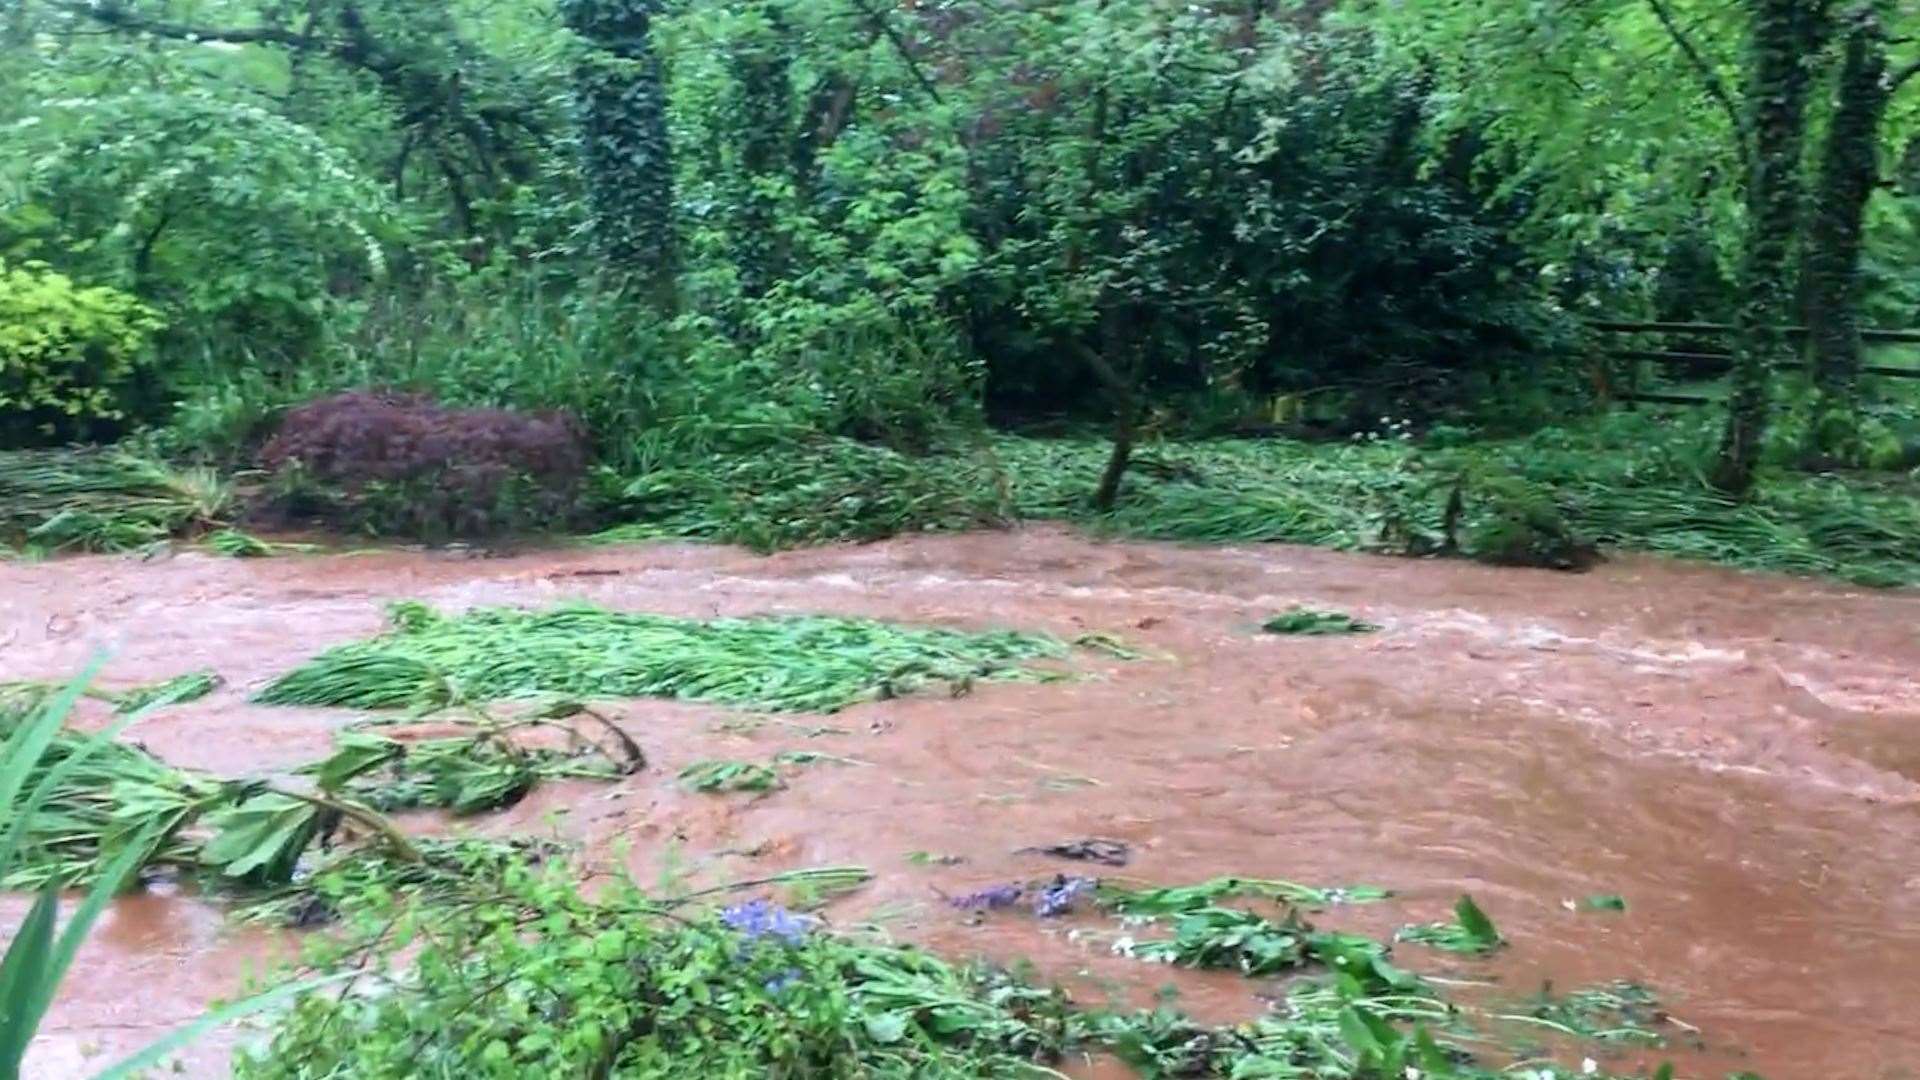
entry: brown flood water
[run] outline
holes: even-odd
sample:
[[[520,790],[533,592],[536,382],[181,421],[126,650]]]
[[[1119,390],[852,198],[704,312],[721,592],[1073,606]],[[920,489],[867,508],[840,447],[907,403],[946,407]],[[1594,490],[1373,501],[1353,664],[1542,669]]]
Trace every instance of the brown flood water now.
[[[971,926],[937,895],[1074,867],[1015,849],[1093,835],[1132,844],[1131,878],[1177,884],[1225,873],[1398,889],[1392,903],[1326,913],[1323,923],[1383,934],[1405,921],[1442,918],[1458,893],[1471,891],[1514,944],[1492,962],[1463,961],[1407,946],[1401,959],[1422,972],[1499,981],[1498,995],[1628,978],[1655,987],[1675,1014],[1702,1030],[1706,1050],[1671,1053],[1687,1077],[1751,1068],[1774,1080],[1920,1078],[1920,597],[1627,558],[1582,576],[1365,557],[1286,547],[1210,548],[1091,541],[1062,530],[1038,528],[756,556],[726,549],[665,545],[468,558],[410,551],[233,561],[187,554],[154,563],[102,557],[0,566],[0,678],[60,678],[109,647],[108,686],[214,667],[230,682],[211,697],[148,718],[129,735],[173,762],[233,773],[273,772],[321,756],[346,712],[250,707],[246,694],[323,647],[378,632],[385,601],[415,597],[446,608],[571,600],[692,616],[822,611],[958,626],[1116,633],[1164,658],[1130,663],[1082,656],[1089,679],[1054,685],[984,685],[960,700],[935,695],[864,705],[818,722],[846,733],[809,736],[805,716],[744,731],[739,712],[667,702],[624,702],[613,710],[652,755],[653,769],[616,786],[549,785],[517,808],[469,826],[490,833],[558,830],[604,856],[623,845],[643,882],[674,864],[714,879],[756,877],[803,865],[866,864],[878,880],[829,911],[837,922],[872,920],[951,955],[1029,961],[1089,999],[1177,984],[1186,1008],[1214,1020],[1259,1009],[1259,984],[1154,969],[1109,954],[1095,918],[1044,923],[1014,914]],[[35,1050],[33,1077],[76,1076],[180,1023],[256,969],[273,942],[223,927],[216,910],[179,896],[124,899],[87,947]],[[678,791],[672,773],[700,756],[765,757],[802,746],[861,759],[868,767],[813,766],[766,798],[700,796]],[[1386,627],[1360,638],[1276,638],[1256,632],[1263,617],[1294,602],[1345,610]],[[1599,892],[1625,896],[1626,915],[1572,913],[1562,902]],[[219,1075],[232,1035],[189,1055],[190,1075]],[[951,867],[910,865],[916,850],[964,859]]]

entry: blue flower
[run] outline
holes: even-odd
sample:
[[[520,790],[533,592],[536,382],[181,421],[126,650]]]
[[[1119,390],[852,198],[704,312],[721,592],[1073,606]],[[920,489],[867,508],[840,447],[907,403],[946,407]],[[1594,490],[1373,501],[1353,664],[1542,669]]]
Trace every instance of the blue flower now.
[[[791,945],[799,944],[807,934],[812,921],[764,899],[754,899],[723,909],[721,915],[722,923],[750,939],[757,940],[772,937]]]
[[[1092,878],[1057,876],[1052,883],[1042,888],[1035,897],[1034,905],[1035,913],[1042,917],[1053,917],[1070,912],[1077,899],[1094,891],[1096,883]]]
[[[770,994],[776,995],[788,987],[800,981],[802,974],[799,969],[787,969],[764,982],[764,989]]]

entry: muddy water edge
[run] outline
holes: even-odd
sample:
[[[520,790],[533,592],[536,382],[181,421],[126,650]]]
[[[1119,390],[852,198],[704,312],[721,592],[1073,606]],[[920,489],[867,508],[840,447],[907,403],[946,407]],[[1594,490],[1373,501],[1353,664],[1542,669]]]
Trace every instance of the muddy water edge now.
[[[796,726],[678,702],[621,702],[613,712],[650,753],[655,767],[615,786],[548,785],[511,811],[468,826],[490,834],[558,831],[598,859],[625,858],[644,883],[670,863],[719,881],[811,865],[863,863],[877,880],[827,911],[840,923],[880,919],[896,935],[956,956],[1027,961],[1092,1002],[1110,994],[1138,1002],[1170,982],[1189,1011],[1216,1021],[1251,1016],[1270,987],[1234,978],[1187,975],[1109,955],[1094,920],[963,919],[939,895],[1072,867],[1018,849],[1095,835],[1132,845],[1127,877],[1165,885],[1228,874],[1395,888],[1392,904],[1328,912],[1326,925],[1384,934],[1401,922],[1443,918],[1458,893],[1472,892],[1515,946],[1487,962],[1403,947],[1401,961],[1423,972],[1496,982],[1489,996],[1628,979],[1656,988],[1672,1012],[1701,1030],[1704,1047],[1671,1054],[1687,1076],[1753,1070],[1773,1080],[1920,1078],[1920,597],[1627,558],[1580,577],[1279,547],[1205,548],[1091,541],[1060,529],[1032,529],[754,556],[730,549],[669,545],[476,556],[400,551],[231,561],[186,553],[160,562],[94,557],[0,566],[0,679],[64,677],[107,648],[106,685],[141,683],[208,666],[229,680],[215,695],[150,716],[128,734],[174,764],[266,776],[322,756],[349,712],[249,706],[248,693],[325,647],[378,633],[387,601],[537,606],[567,600],[696,617],[818,612],[966,627],[1119,634],[1151,659],[1080,658],[1089,679],[877,702]],[[76,1076],[186,1020],[290,943],[225,927],[216,909],[179,894],[128,896],[102,922],[34,1048],[31,1076]],[[697,796],[670,782],[677,768],[703,756],[764,757],[802,747],[859,759],[865,766],[816,766],[764,798]],[[1363,638],[1280,638],[1258,632],[1263,617],[1294,603],[1348,611],[1385,627]],[[186,1061],[191,1075],[219,1075],[233,1035],[201,1046]],[[1569,910],[1566,902],[1600,892],[1625,897],[1624,915]],[[953,865],[916,865],[912,851],[953,857]]]

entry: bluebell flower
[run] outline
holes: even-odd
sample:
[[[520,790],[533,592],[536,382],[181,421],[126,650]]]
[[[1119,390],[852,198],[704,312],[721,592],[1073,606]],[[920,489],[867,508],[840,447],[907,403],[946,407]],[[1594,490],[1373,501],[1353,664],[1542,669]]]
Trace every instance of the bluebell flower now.
[[[811,920],[763,899],[755,899],[725,908],[721,913],[721,921],[730,928],[753,940],[776,938],[790,945],[799,944],[807,934]]]
[[[1094,879],[1077,876],[1073,877],[1057,876],[1052,883],[1042,888],[1035,897],[1034,910],[1040,917],[1053,917],[1070,912],[1079,897],[1092,894],[1096,885]]]
[[[788,987],[800,981],[802,974],[799,969],[787,969],[764,982],[764,989],[770,994],[777,994]]]

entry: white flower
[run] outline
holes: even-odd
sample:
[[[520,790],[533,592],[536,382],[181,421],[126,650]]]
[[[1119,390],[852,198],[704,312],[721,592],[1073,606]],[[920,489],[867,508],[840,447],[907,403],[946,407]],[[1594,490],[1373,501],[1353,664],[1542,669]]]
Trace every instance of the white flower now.
[[[1593,1075],[1597,1073],[1599,1069],[1598,1063],[1593,1059],[1589,1057],[1584,1059],[1582,1063],[1581,1070],[1583,1075]]]

